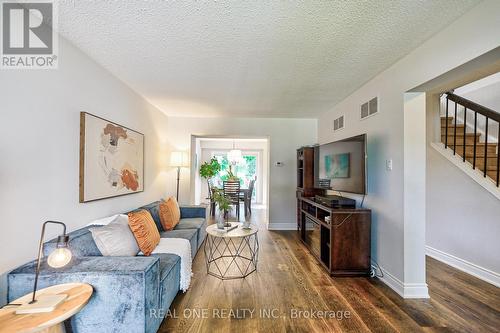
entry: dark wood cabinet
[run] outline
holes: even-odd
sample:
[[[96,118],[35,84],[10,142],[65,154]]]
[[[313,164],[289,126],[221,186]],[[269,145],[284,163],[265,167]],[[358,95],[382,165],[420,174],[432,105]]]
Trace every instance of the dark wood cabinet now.
[[[314,147],[302,147],[297,150],[297,189],[308,189],[314,187]]]
[[[317,203],[312,198],[298,197],[298,212],[297,221],[300,239],[330,274],[334,276],[365,276],[370,274],[371,246],[371,211],[367,209],[333,209]]]
[[[316,160],[318,156],[318,151],[317,147],[302,147],[297,150],[297,187],[296,191],[297,203],[297,215],[301,214],[300,213],[300,204],[299,197],[311,197],[317,194],[324,194],[324,190],[319,189],[315,189],[315,176],[317,165]],[[301,228],[299,224],[297,224],[297,229]]]

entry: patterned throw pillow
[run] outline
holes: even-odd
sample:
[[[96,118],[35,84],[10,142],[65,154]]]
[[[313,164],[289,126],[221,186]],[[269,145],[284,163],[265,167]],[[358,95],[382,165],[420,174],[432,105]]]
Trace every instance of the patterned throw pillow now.
[[[160,239],[160,235],[151,215],[148,211],[144,210],[140,210],[134,212],[128,213],[129,223],[130,228],[132,231],[139,247],[142,252],[145,256],[149,256],[159,243]]]
[[[166,201],[162,201],[159,205],[159,210],[160,220],[163,227],[166,231],[173,230],[180,220],[180,209],[177,201],[175,197],[171,197]]]

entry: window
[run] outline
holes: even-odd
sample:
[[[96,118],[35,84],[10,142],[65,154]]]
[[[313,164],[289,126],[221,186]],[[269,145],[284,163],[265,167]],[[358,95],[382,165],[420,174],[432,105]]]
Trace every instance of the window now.
[[[240,186],[244,188],[248,188],[251,180],[257,176],[257,154],[251,153],[247,153],[243,152],[242,156],[242,160],[236,165],[232,167],[232,173],[240,179]],[[219,188],[223,188],[223,181],[228,179],[228,175],[229,169],[230,164],[227,158],[227,152],[217,152],[213,153],[213,157],[217,158],[217,159],[221,165],[221,170],[218,175],[214,177],[213,181],[213,185]],[[256,200],[257,182],[255,182],[253,191],[252,200]]]

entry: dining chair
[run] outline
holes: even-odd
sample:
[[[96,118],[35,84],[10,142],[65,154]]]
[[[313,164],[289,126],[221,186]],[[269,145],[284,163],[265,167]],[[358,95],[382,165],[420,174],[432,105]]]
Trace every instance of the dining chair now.
[[[224,181],[223,184],[223,188],[224,196],[229,199],[231,205],[235,205],[236,207],[236,211],[238,219],[239,221],[240,215],[240,197],[239,199],[240,191],[240,182],[238,181]]]
[[[249,184],[248,189],[245,195],[240,195],[240,200],[244,203],[245,215],[251,215],[251,204],[253,195],[254,187],[256,179],[252,179]]]

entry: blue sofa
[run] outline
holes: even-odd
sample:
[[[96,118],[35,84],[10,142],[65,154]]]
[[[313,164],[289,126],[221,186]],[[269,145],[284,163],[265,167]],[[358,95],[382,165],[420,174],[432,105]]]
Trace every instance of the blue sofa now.
[[[73,254],[72,262],[64,268],[58,269],[51,268],[43,260],[39,281],[39,289],[57,284],[73,282],[84,282],[93,286],[94,292],[87,306],[70,319],[73,332],[79,333],[114,332],[156,332],[179,290],[180,282],[180,257],[173,254],[154,254],[148,257],[143,256],[127,257],[108,257],[102,256],[93,239],[88,226],[68,233],[70,238],[69,245]],[[193,259],[206,237],[206,208],[199,206],[181,207],[181,220],[174,230],[164,231],[159,220],[158,209],[158,201],[139,208],[150,211],[162,238],[182,238],[190,240]],[[9,302],[32,291],[36,261],[32,261],[10,272],[8,276],[8,296]],[[44,244],[44,254],[46,255],[55,247],[57,240],[53,239]]]

